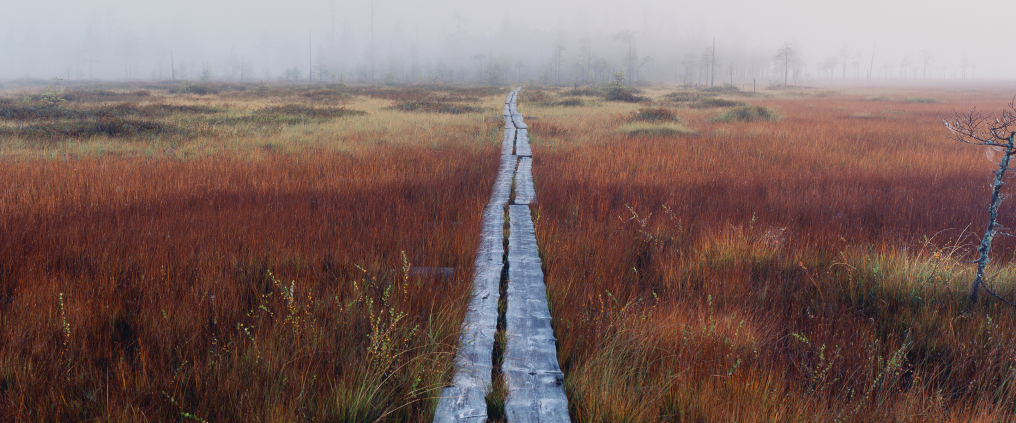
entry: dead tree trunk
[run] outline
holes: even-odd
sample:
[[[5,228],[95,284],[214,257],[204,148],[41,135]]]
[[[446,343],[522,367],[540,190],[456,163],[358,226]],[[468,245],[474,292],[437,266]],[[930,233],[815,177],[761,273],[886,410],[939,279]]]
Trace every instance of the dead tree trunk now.
[[[980,289],[984,284],[983,279],[984,271],[990,260],[989,254],[992,241],[996,233],[998,209],[1001,203],[1008,195],[1000,193],[1006,174],[1010,169],[1009,164],[1014,152],[1014,140],[1016,133],[1010,133],[1004,147],[1004,154],[998,165],[998,170],[992,171],[995,175],[993,183],[991,199],[988,209],[989,219],[986,230],[978,249],[979,256],[976,262],[978,266],[974,282],[970,294],[970,304],[976,303]]]
[[[946,127],[952,131],[954,139],[961,142],[985,147],[989,160],[993,160],[996,152],[1003,153],[997,169],[993,171],[994,176],[991,199],[988,208],[989,219],[985,232],[978,249],[978,258],[973,262],[978,265],[976,275],[969,296],[969,305],[976,304],[981,288],[999,300],[1016,308],[1016,304],[1002,298],[993,291],[984,280],[984,271],[990,261],[990,252],[993,239],[998,234],[1009,235],[1003,226],[997,223],[999,205],[1008,195],[1001,193],[1013,157],[1016,153],[1016,97],[999,116],[995,114],[985,115],[976,109],[966,114],[957,114],[950,120],[942,120]]]

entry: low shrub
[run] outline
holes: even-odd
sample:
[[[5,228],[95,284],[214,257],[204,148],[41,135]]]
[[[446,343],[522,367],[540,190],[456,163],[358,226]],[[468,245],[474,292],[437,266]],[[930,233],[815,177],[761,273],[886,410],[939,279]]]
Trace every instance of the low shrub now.
[[[441,101],[405,101],[392,106],[391,109],[406,111],[415,111],[435,113],[441,113],[456,114],[482,112],[483,108],[445,102]]]
[[[869,112],[858,112],[856,113],[855,113],[850,116],[851,118],[860,119],[878,119],[882,117],[873,114]]]
[[[736,121],[743,122],[768,121],[775,121],[779,119],[779,113],[772,109],[763,106],[753,105],[744,105],[723,112],[717,115],[713,120],[715,122],[732,122]]]
[[[83,89],[81,90],[68,90],[61,94],[62,98],[68,101],[75,102],[98,102],[119,101],[138,100],[150,97],[152,93],[148,90],[139,90],[122,92],[102,89]]]
[[[699,99],[699,95],[695,93],[685,92],[674,92],[664,95],[663,97],[665,100],[673,102],[690,102]]]
[[[904,100],[905,104],[906,103],[933,104],[943,102],[940,100],[935,98],[927,97],[909,97]]]
[[[0,136],[14,136],[36,140],[62,140],[74,138],[84,139],[96,136],[105,136],[113,138],[124,138],[129,139],[147,136],[154,136],[177,135],[181,133],[178,127],[157,122],[117,118],[103,118],[92,121],[80,121],[44,123],[14,127],[0,127]]]
[[[535,87],[523,89],[519,94],[517,100],[519,104],[538,105],[547,106],[552,105],[555,101],[556,96],[552,96],[547,90],[540,88]]]
[[[169,89],[168,93],[175,94],[191,94],[200,95],[217,94],[221,91],[210,84],[196,84],[189,81],[185,81],[183,86],[179,86]]]
[[[90,108],[71,108],[48,104],[37,105],[0,104],[0,118],[21,121],[53,120],[60,119],[75,119],[82,120],[89,119],[122,118],[129,116],[154,117],[161,117],[176,113],[201,114],[210,114],[219,112],[217,108],[206,106],[155,104],[141,106],[136,104],[124,102],[119,104]]]
[[[76,110],[46,105],[45,106],[33,105],[19,105],[12,102],[0,103],[0,118],[10,120],[27,121],[66,118],[71,117],[77,117],[77,112]]]
[[[358,110],[341,108],[315,108],[297,105],[288,105],[284,106],[270,107],[256,110],[245,116],[229,116],[210,120],[209,123],[215,125],[234,125],[251,124],[268,126],[269,125],[293,125],[310,122],[319,122],[341,117],[366,115],[366,112]]]
[[[642,108],[635,112],[633,112],[629,120],[635,122],[678,122],[679,118],[669,109],[661,107],[659,108]]]
[[[595,89],[587,87],[583,87],[570,90],[563,93],[563,95],[570,96],[579,96],[596,97],[600,97],[601,93]]]
[[[728,84],[724,84],[723,86],[715,86],[703,88],[701,91],[705,92],[722,93],[736,93],[740,91],[737,86]]]
[[[339,117],[365,115],[364,111],[342,108],[316,108],[290,104],[290,105],[272,107],[260,109],[254,112],[255,115],[283,115],[313,118],[334,118]]]
[[[621,85],[610,85],[604,89],[601,95],[604,100],[609,101],[613,101],[635,103],[652,100],[649,98],[637,95],[640,91]]]
[[[299,94],[302,96],[316,102],[326,102],[341,103],[349,100],[351,96],[340,88],[338,89],[318,89]]]
[[[620,127],[621,132],[631,136],[642,137],[659,137],[685,135],[693,135],[698,134],[698,132],[679,123],[675,122],[661,123],[639,122],[635,122],[624,125]]]
[[[730,100],[719,98],[703,98],[697,100],[689,106],[696,109],[714,108],[723,108],[747,105],[745,103],[738,101]]]
[[[579,98],[570,98],[555,103],[552,105],[556,106],[569,107],[573,107],[584,106],[584,101]]]

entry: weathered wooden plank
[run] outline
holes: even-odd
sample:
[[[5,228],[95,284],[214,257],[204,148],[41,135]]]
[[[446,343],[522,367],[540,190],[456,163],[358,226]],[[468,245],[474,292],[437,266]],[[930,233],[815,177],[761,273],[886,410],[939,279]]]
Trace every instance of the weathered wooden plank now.
[[[528,135],[528,129],[518,129],[516,132],[515,142],[516,150],[516,154],[520,156],[532,156],[531,146]]]
[[[547,301],[546,292],[530,209],[525,205],[510,205],[509,210],[510,225],[509,246],[509,267],[506,320],[507,342],[502,370],[507,378],[509,394],[505,409],[508,421],[514,423],[545,422],[569,422],[567,400],[563,387],[563,375],[557,361],[556,348]]]
[[[515,141],[514,136],[507,133],[506,134],[502,142],[502,153],[501,151],[502,156],[507,155],[514,155]],[[513,130],[510,134],[514,134]]]
[[[409,276],[418,276],[426,278],[429,277],[439,277],[448,278],[452,277],[457,269],[453,267],[411,267],[409,271]]]
[[[514,204],[525,205],[532,204],[536,199],[536,194],[532,176],[532,157],[520,157],[515,176],[515,195]]]
[[[452,386],[443,389],[435,415],[435,422],[484,421],[486,417],[485,391],[491,385],[492,353],[498,315],[497,304],[499,296],[500,275],[503,264],[503,236],[498,237],[496,232],[503,232],[503,209],[501,205],[491,203],[484,212],[480,247],[474,265],[473,295],[466,313],[455,362],[455,373],[452,380]]]
[[[532,157],[531,145],[526,138],[517,137],[515,143],[515,154],[521,157]],[[521,134],[522,130],[519,131]]]
[[[516,127],[517,128],[521,129],[526,128],[528,128],[525,122],[524,121],[524,117],[523,115],[516,112],[512,114],[512,119],[511,119]]]
[[[491,386],[491,371],[493,340],[496,329],[498,292],[503,259],[503,205],[509,201],[513,176],[516,183],[515,202],[528,204],[536,199],[531,176],[532,162],[526,127],[514,101],[521,87],[510,93],[506,99],[505,130],[500,168],[490,200],[484,211],[480,247],[475,263],[473,294],[464,323],[452,386],[443,390],[435,417],[436,422],[481,422],[486,420],[485,390]],[[556,339],[553,334],[531,214],[527,205],[510,205],[510,220],[508,302],[506,314],[508,338],[502,370],[506,376],[510,393],[505,408],[509,422],[568,422],[567,400],[562,387],[563,376],[556,358]],[[513,149],[530,157],[521,158],[512,153]]]
[[[451,386],[442,390],[434,420],[436,422],[484,422],[487,416],[485,393],[491,386],[492,355],[498,315],[498,303],[500,292],[500,279],[504,261],[503,234],[504,216],[503,205],[509,201],[512,181],[518,158],[511,154],[514,142],[514,127],[509,140],[507,131],[502,153],[500,166],[490,199],[483,213],[480,246],[474,264],[475,268],[471,300],[463,323]]]

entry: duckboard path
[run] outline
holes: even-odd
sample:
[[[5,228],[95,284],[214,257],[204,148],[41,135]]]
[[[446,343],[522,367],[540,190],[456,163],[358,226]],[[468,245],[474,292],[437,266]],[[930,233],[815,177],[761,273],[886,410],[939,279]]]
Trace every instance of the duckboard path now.
[[[513,423],[570,422],[567,399],[563,387],[563,374],[557,361],[556,340],[553,333],[544,280],[530,207],[537,200],[531,172],[532,158],[527,126],[517,108],[518,87],[507,95],[503,111],[505,126],[500,167],[491,198],[484,210],[480,246],[475,263],[472,297],[464,322],[451,386],[443,388],[435,416],[435,422],[487,422],[486,395],[492,387],[493,348],[499,314],[498,305],[501,277],[507,265],[507,286],[505,318],[507,340],[501,369],[507,383],[508,395],[505,405],[506,420]],[[508,221],[508,231],[505,235],[504,221]]]

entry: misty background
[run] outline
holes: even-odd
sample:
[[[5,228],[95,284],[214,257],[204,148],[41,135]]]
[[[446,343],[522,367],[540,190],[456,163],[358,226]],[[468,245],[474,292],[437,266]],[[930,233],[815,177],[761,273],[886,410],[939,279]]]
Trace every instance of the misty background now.
[[[1016,13],[1016,2],[992,1],[953,2],[938,0],[866,0],[830,2],[802,0],[758,1],[521,1],[509,2],[449,0],[430,2],[395,0],[295,0],[284,2],[221,0],[158,2],[135,0],[35,0],[3,5],[0,21],[0,80],[64,78],[71,80],[190,80],[356,82],[530,82],[564,85],[608,82],[619,72],[627,80],[700,84],[783,82],[785,66],[789,81],[902,81],[1007,79],[1016,77],[1016,55],[1007,50],[1011,33],[1004,18]],[[788,63],[776,59],[777,51],[787,44],[796,52]]]

